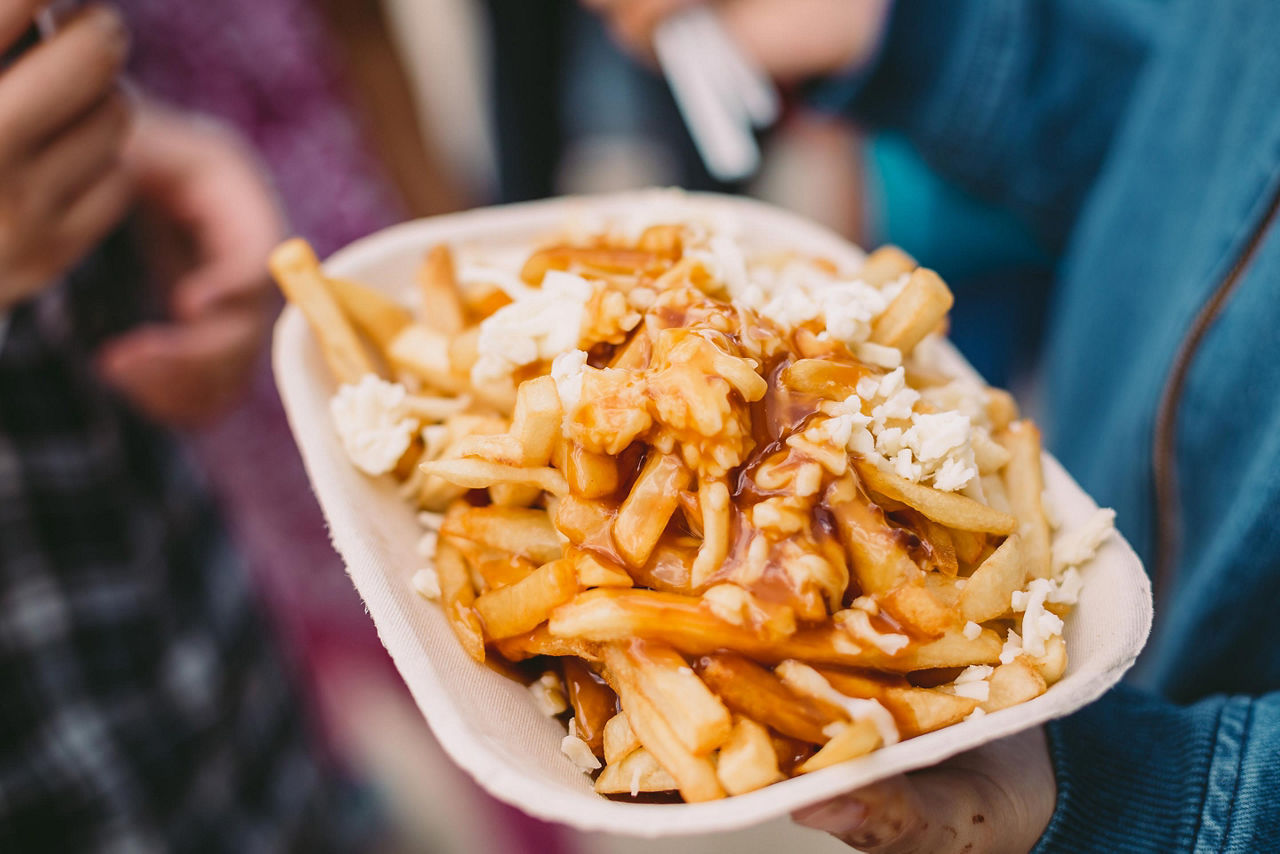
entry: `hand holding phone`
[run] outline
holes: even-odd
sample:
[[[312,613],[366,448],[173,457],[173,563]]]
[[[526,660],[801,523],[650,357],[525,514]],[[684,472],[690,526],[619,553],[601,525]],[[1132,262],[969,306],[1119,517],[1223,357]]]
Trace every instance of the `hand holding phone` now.
[[[130,128],[132,106],[118,84],[128,53],[128,36],[121,16],[108,6],[94,5],[72,15],[48,38],[34,44],[30,28],[39,15],[47,24],[51,9],[43,2],[18,0],[0,6],[0,48],[9,64],[0,71],[0,312],[27,298],[59,278],[110,232],[127,211],[133,191],[120,157]]]

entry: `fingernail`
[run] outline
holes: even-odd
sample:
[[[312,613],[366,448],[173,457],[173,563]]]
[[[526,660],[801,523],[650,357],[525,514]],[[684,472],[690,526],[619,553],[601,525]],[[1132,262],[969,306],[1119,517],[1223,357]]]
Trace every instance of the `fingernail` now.
[[[130,39],[130,35],[124,20],[120,13],[113,6],[95,6],[91,11],[91,23],[98,28],[107,39],[122,53],[127,52]]]
[[[811,828],[835,834],[846,834],[858,828],[867,818],[867,808],[861,801],[850,798],[840,798],[793,814],[794,820],[798,823]]]

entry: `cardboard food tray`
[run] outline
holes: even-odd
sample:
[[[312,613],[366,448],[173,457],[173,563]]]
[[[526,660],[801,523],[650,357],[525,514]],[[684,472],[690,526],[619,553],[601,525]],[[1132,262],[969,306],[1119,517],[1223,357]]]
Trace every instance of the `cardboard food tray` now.
[[[414,551],[422,532],[411,508],[399,499],[392,480],[365,477],[350,464],[329,419],[328,402],[335,388],[301,312],[289,306],[275,327],[274,371],[293,433],[330,528],[331,537],[391,656],[445,752],[490,793],[536,817],[579,828],[645,837],[702,834],[751,826],[881,778],[930,765],[955,754],[1067,714],[1095,700],[1118,681],[1135,660],[1150,630],[1152,606],[1149,580],[1131,548],[1117,533],[1082,570],[1085,586],[1064,630],[1071,662],[1064,678],[1033,701],[892,745],[861,758],[736,797],[700,804],[636,804],[610,801],[593,793],[591,779],[559,751],[564,726],[537,711],[526,688],[467,658],[437,604],[421,600],[409,583],[424,561]],[[330,274],[357,279],[409,301],[415,274],[425,248],[444,241],[457,246],[529,246],[564,232],[567,223],[627,215],[654,201],[653,192],[565,199],[478,210],[403,224],[366,238],[335,254],[325,265]],[[787,247],[856,265],[862,251],[818,225],[758,202],[711,195],[680,196],[677,208],[694,217],[731,219],[753,246]],[[1083,522],[1096,506],[1054,459],[1045,456],[1046,486],[1067,531]],[[957,368],[971,369],[947,346]]]

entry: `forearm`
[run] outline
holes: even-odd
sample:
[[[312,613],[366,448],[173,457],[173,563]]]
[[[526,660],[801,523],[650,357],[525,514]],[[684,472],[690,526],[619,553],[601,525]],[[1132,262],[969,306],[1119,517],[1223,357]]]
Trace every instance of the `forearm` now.
[[[1137,0],[1058,0],[1030,3],[1020,0],[974,0],[960,4],[935,0],[897,0],[876,61],[863,74],[819,87],[814,94],[819,106],[846,112],[870,125],[902,130],[935,169],[967,190],[1010,209],[1029,222],[1051,246],[1060,246],[1102,165],[1160,22],[1158,4]]]
[[[1047,727],[1059,790],[1057,810],[1037,850],[1259,851],[1268,849],[1280,836],[1280,692],[1259,697],[1210,698],[1185,708],[1124,687],[1075,715]]]

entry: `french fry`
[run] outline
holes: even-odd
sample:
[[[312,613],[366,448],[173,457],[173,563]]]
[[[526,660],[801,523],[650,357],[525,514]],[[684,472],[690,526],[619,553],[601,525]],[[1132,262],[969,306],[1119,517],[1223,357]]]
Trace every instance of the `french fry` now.
[[[419,467],[423,472],[453,484],[471,489],[486,489],[498,483],[509,483],[532,486],[557,496],[565,496],[568,492],[568,486],[562,474],[555,469],[545,467],[529,468],[492,462],[471,458],[445,459],[424,463]]]
[[[690,585],[695,588],[703,586],[722,565],[728,555],[731,518],[730,496],[727,484],[719,480],[701,482],[697,495],[703,539],[690,571]]]
[[[950,530],[916,511],[909,508],[905,512],[910,520],[911,527],[929,548],[925,568],[951,576],[957,575],[959,571],[959,563],[954,539]]]
[[[559,559],[562,555],[561,543],[546,512],[540,509],[496,507],[473,507],[467,506],[448,516],[442,529],[443,534],[468,539],[492,548],[520,555],[540,565]]]
[[[683,798],[690,803],[722,798],[725,794],[716,776],[714,767],[709,758],[697,756],[684,745],[669,724],[642,692],[636,689],[637,679],[630,670],[631,664],[625,655],[620,655],[617,645],[610,644],[603,649],[606,662],[605,676],[619,697],[630,724],[642,745],[675,780]]]
[[[849,697],[877,700],[892,714],[902,737],[907,738],[960,722],[977,707],[978,702],[970,698],[912,686],[903,679],[824,668],[816,668],[835,690]]]
[[[470,575],[460,552],[447,538],[442,538],[438,545],[435,564],[441,591],[441,603],[450,626],[463,648],[475,661],[483,663],[485,659],[485,644],[483,631],[478,617],[473,608],[476,598]]]
[[[695,668],[708,686],[735,712],[758,721],[787,736],[819,745],[827,739],[824,732],[828,726],[844,719],[840,710],[798,695],[785,686],[773,673],[744,657],[730,653],[716,653],[699,658]]]
[[[870,369],[862,365],[831,361],[827,359],[808,358],[796,360],[784,368],[779,377],[780,384],[797,392],[833,400],[843,400],[853,393],[858,381],[871,374]]]
[[[611,496],[618,491],[618,471],[616,461],[610,456],[589,451],[577,445],[566,448],[562,469],[573,493],[587,499],[599,499]]]
[[[871,491],[906,504],[936,522],[953,529],[1007,535],[1018,529],[1018,521],[1012,516],[989,507],[958,493],[944,492],[931,487],[909,481],[896,475],[882,470],[873,463],[856,457],[852,463],[860,478]]]
[[[617,553],[612,540],[611,529],[617,509],[604,502],[584,500],[571,493],[559,499],[551,516],[555,526],[573,545],[590,547],[594,550],[602,551],[621,565],[624,561]]]
[[[418,283],[426,323],[438,332],[452,336],[462,332],[466,324],[461,292],[457,281],[452,253],[446,245],[437,245],[428,251],[418,273]]]
[[[492,590],[510,586],[526,578],[537,569],[537,564],[525,558],[507,551],[484,547],[466,540],[454,538],[453,542],[464,555],[470,568],[482,578],[486,590]]]
[[[469,376],[474,366],[479,361],[479,339],[480,327],[476,325],[449,338],[448,345],[448,359],[451,370],[456,374]]]
[[[729,794],[734,795],[756,790],[784,778],[778,767],[777,757],[767,730],[759,724],[747,718],[738,718],[728,739],[720,749],[716,768],[719,781]]]
[[[639,567],[645,564],[679,503],[679,493],[688,487],[692,477],[691,473],[675,455],[655,453],[650,455],[633,486],[631,492],[621,506],[613,525],[613,537],[619,551],[631,567]]]
[[[1045,680],[1027,656],[1020,656],[1008,664],[1002,664],[995,668],[988,680],[990,685],[988,699],[980,705],[985,712],[992,712],[1028,701],[1043,694],[1047,687]]]
[[[511,426],[505,434],[470,436],[460,442],[454,453],[466,457],[477,457],[500,464],[524,467],[545,467],[550,462],[553,451],[560,440],[560,428],[562,413],[554,379],[548,375],[519,384]]]
[[[876,287],[881,287],[916,269],[919,265],[911,256],[896,246],[885,246],[877,249],[868,255],[861,270],[858,274],[858,278]]]
[[[1065,674],[1068,659],[1065,641],[1061,635],[1053,635],[1046,640],[1046,655],[1040,658],[1033,659],[1034,665],[1048,686],[1060,681]]]
[[[453,370],[449,355],[449,341],[444,335],[422,324],[411,324],[403,329],[389,342],[386,355],[393,368],[412,375],[428,385],[443,392],[459,394],[469,390],[466,377],[457,375]]]
[[[919,584],[903,584],[882,595],[879,602],[882,609],[914,633],[932,638],[939,638],[949,630],[959,629],[963,625],[958,612],[942,604],[923,583],[923,578]]]
[[[826,501],[835,519],[838,532],[850,559],[852,572],[864,593],[877,593],[890,591],[920,576],[921,570],[910,557],[896,531],[889,524],[882,509],[871,502],[851,478],[845,476],[832,484],[827,490]]]
[[[1023,558],[1030,576],[1034,578],[1048,578],[1051,572],[1050,529],[1042,507],[1043,479],[1041,467],[1041,443],[1039,430],[1031,422],[1021,421],[1011,425],[999,438],[1012,455],[1003,472],[1008,502],[1017,520]]]
[[[997,433],[1002,431],[1019,418],[1019,410],[1016,402],[1010,393],[1002,389],[988,388],[986,392],[986,408],[993,432]]]
[[[643,792],[662,792],[677,789],[677,783],[673,776],[663,768],[653,754],[642,748],[630,752],[616,763],[608,763],[594,783],[595,791],[600,794],[627,794],[636,795]]]
[[[872,325],[871,342],[901,350],[904,354],[912,351],[918,342],[935,329],[946,316],[954,303],[953,295],[941,278],[931,270],[919,268],[912,273],[906,286]]]
[[[815,754],[798,767],[798,773],[809,773],[865,755],[879,747],[883,743],[880,734],[873,722],[868,719],[862,719],[845,725]]]
[[[576,658],[567,658],[562,661],[563,671],[569,702],[574,712],[575,730],[579,738],[588,744],[596,755],[603,755],[604,735],[607,722],[615,716],[616,694],[584,664]]]
[[[686,655],[696,656],[731,650],[768,664],[790,658],[818,663],[878,668],[893,672],[909,672],[922,669],[988,664],[998,660],[1003,643],[999,635],[987,628],[975,639],[965,638],[961,632],[948,632],[936,640],[913,644],[892,656],[872,647],[863,647],[851,641],[842,629],[830,626],[801,630],[787,638],[771,642],[753,631],[720,620],[701,607],[697,598],[642,589],[602,588],[582,593],[553,613],[547,629],[553,636],[603,642],[640,638],[664,641]]]
[[[384,355],[390,343],[402,330],[413,322],[413,315],[409,310],[377,291],[365,285],[346,279],[327,278],[326,282],[343,312],[351,321]]]
[[[634,581],[630,575],[620,567],[604,562],[594,553],[576,549],[573,557],[580,586],[584,588],[607,587],[634,587]]]
[[[357,383],[365,374],[376,373],[373,364],[328,286],[312,248],[302,239],[294,239],[284,243],[274,250],[269,261],[270,270],[287,299],[302,311],[318,341],[322,354],[335,380],[340,384]]]
[[[973,572],[959,596],[959,604],[961,615],[965,620],[980,623],[1001,617],[1011,610],[1012,593],[1023,588],[1026,578],[1026,565],[1021,551],[1020,538],[1016,535],[1012,535]]]
[[[469,318],[472,322],[478,324],[499,310],[512,302],[511,297],[499,287],[491,283],[473,283],[468,287],[460,292]]]
[[[657,642],[633,641],[625,644],[611,644],[604,649],[605,665],[617,680],[647,698],[666,720],[675,736],[686,749],[696,755],[705,755],[725,741],[732,730],[732,719],[727,709],[673,648]]]
[[[542,491],[535,486],[507,483],[497,483],[488,488],[491,503],[497,507],[527,508],[536,503],[542,495]]]
[[[571,561],[559,560],[546,564],[515,584],[488,592],[476,598],[473,606],[483,623],[486,635],[493,639],[512,637],[532,630],[546,619],[556,607],[570,600],[578,591],[576,575]]]
[[[618,712],[605,725],[602,739],[604,757],[607,765],[613,765],[640,747],[640,743],[630,725],[625,712]]]
[[[680,259],[683,249],[682,227],[676,225],[663,224],[650,226],[641,233],[637,244],[639,249],[656,254],[672,261]]]
[[[972,566],[981,560],[987,547],[988,535],[979,532],[949,529],[956,552],[958,561],[965,566]]]
[[[575,657],[591,662],[597,662],[601,660],[600,644],[573,638],[554,637],[548,632],[546,624],[542,624],[530,632],[497,641],[494,646],[502,656],[510,661],[517,662],[538,656],[561,657]]]
[[[575,267],[608,273],[633,273],[662,268],[660,257],[655,253],[638,250],[603,248],[558,246],[540,250],[529,257],[521,271],[521,278],[531,286],[538,286],[547,272],[551,270],[569,270]]]

